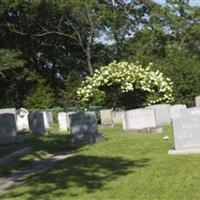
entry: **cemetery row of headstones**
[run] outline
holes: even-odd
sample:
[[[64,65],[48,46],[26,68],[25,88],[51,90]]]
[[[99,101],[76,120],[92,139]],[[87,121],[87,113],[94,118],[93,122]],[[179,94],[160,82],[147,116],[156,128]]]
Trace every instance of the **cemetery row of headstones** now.
[[[0,144],[4,144],[20,142],[22,138],[17,134],[17,131],[25,130],[30,132],[31,134],[38,135],[44,135],[48,133],[47,130],[49,128],[49,124],[53,122],[52,113],[48,112],[29,112],[25,109],[20,109],[16,111],[16,109],[0,109]],[[70,140],[72,144],[82,144],[94,142],[101,140],[102,136],[98,133],[97,128],[97,120],[95,112],[81,112],[75,113],[71,112],[69,113],[58,113],[58,119],[59,127],[61,131],[70,130],[71,134]]]
[[[35,135],[42,135],[47,133],[47,129],[49,128],[49,123],[50,125],[53,121],[52,113],[50,112],[33,112],[29,113],[26,109],[22,108],[18,110],[14,108],[7,108],[3,109],[0,109],[0,144],[5,144],[18,142],[22,141],[22,136],[21,138],[18,134],[19,131],[31,131],[29,132]]]

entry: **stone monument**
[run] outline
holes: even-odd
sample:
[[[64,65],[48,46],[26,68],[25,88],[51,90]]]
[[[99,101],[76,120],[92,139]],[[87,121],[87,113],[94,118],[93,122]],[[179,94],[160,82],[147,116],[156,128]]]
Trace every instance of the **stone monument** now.
[[[44,135],[48,134],[48,133],[45,127],[44,117],[44,113],[42,112],[32,112],[30,113],[29,113],[28,117],[30,132],[34,135],[39,135],[37,136]]]
[[[70,131],[72,135],[71,136],[71,143],[75,145],[80,144],[84,144],[96,142],[101,140],[104,138],[98,133],[97,126],[97,121],[95,112],[81,112],[73,114],[72,114],[69,116],[70,120]]]

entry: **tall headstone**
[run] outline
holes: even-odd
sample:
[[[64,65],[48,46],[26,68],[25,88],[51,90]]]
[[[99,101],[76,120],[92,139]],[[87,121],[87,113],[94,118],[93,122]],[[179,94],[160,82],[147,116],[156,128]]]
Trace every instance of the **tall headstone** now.
[[[156,122],[155,111],[152,109],[133,109],[135,110],[130,110],[123,112],[122,123],[123,129],[124,131],[135,130],[140,130],[151,129],[158,128],[155,126],[157,126]]]
[[[68,118],[67,113],[63,112],[59,112],[58,115],[58,119],[59,131],[68,131],[68,127],[69,129],[68,125],[67,116]]]
[[[29,113],[28,117],[30,132],[34,135],[46,135],[48,133],[45,127],[44,117],[44,113],[42,112],[31,112],[33,113]]]
[[[45,129],[49,129],[49,124],[47,116],[47,112],[45,111],[42,112],[45,126]]]
[[[103,110],[100,110],[100,112],[101,124],[107,126],[113,126],[113,117],[112,119],[113,115],[112,117],[113,113],[112,115],[113,110],[111,109],[107,109]]]
[[[100,140],[102,140],[102,136],[98,133],[97,126],[97,121],[95,112],[80,112],[78,113],[72,114],[68,117],[70,117],[70,125],[71,139],[72,144],[84,144],[96,142]]]
[[[200,116],[198,116],[184,115],[184,117],[178,118],[173,120],[172,124],[173,124],[174,139],[175,145],[175,149],[173,150],[169,150],[169,154],[194,153],[200,153]]]
[[[29,111],[23,108],[19,108],[21,109],[18,109],[16,113],[17,113],[17,120],[16,118],[17,124],[17,130],[20,131],[24,131],[22,130],[29,131],[28,115],[29,112],[27,112]]]
[[[52,124],[53,122],[53,115],[51,111],[47,111],[46,113],[48,122],[48,124]]]
[[[170,108],[170,116],[172,120],[178,118],[180,118],[182,115],[182,110],[186,110],[187,109],[186,105],[180,104],[175,104],[177,105],[172,105]]]
[[[0,113],[0,144],[7,144],[15,142],[17,137],[16,126],[16,118],[14,113]]]
[[[146,107],[145,109],[154,109],[155,113],[157,126],[161,126],[170,124],[171,123],[170,110],[170,105],[166,104],[156,104],[158,105],[154,105]]]
[[[200,96],[196,96],[195,99],[195,104],[196,106],[200,106]]]

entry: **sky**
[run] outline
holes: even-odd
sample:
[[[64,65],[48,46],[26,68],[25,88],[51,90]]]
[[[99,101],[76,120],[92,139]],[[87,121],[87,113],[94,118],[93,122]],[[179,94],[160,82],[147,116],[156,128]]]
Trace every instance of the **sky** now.
[[[190,0],[190,4],[193,6],[200,6],[200,0]],[[165,3],[165,0],[154,0],[155,2],[163,4]]]

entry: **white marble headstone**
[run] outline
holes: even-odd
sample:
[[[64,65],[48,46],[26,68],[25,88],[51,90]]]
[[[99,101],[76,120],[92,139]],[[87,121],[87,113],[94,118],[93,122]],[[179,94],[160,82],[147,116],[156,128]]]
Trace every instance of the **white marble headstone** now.
[[[101,122],[102,125],[106,125],[107,127],[107,125],[112,126],[113,125],[113,121],[112,114],[113,110],[111,109],[107,109],[103,110],[100,110],[100,114]]]
[[[123,130],[127,131],[128,130],[140,130],[150,128],[156,128],[156,120],[155,113],[153,109],[133,109],[135,110],[124,111],[123,114],[122,120]]]

